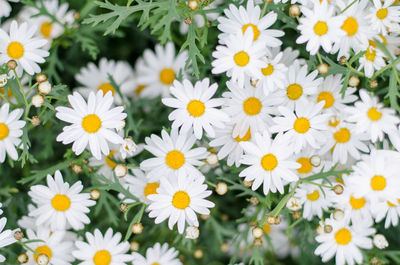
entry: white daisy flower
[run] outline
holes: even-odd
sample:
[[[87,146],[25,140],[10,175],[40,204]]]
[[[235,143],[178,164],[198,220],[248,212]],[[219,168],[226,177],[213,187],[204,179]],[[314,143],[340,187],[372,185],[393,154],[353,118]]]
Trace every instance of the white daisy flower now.
[[[195,177],[189,175],[178,177],[178,179],[171,182],[166,178],[162,178],[160,181],[160,186],[157,190],[157,194],[148,195],[148,199],[152,201],[148,208],[150,210],[149,217],[152,218],[156,218],[155,223],[157,224],[162,222],[168,218],[168,226],[171,231],[177,222],[178,231],[181,235],[184,231],[186,222],[191,226],[199,226],[199,222],[195,213],[204,214],[209,214],[210,212],[209,208],[213,208],[215,204],[205,199],[206,197],[210,196],[212,192],[207,189],[208,185],[204,184],[205,178],[203,175]]]
[[[283,54],[284,53],[280,52],[275,57],[269,56],[263,60],[268,63],[267,67],[261,69],[262,74],[262,78],[257,81],[257,87],[262,87],[265,94],[266,95],[276,90],[276,88],[280,88],[280,89],[284,88],[284,82],[286,75],[287,68],[285,64],[281,62]]]
[[[8,17],[10,14],[12,10],[12,8],[10,4],[7,2],[17,2],[20,0],[0,0],[0,18],[3,17]]]
[[[18,64],[16,71],[19,77],[22,75],[22,69],[30,75],[37,73],[40,73],[41,70],[38,63],[44,63],[45,61],[44,57],[47,57],[50,53],[40,48],[47,44],[47,40],[33,37],[37,29],[35,26],[31,27],[26,22],[19,25],[16,21],[12,21],[8,35],[4,30],[0,29],[0,64],[6,63],[10,60],[15,60]]]
[[[107,156],[103,155],[102,154],[101,159],[97,159],[94,157],[89,158],[89,166],[94,167],[98,167],[98,169],[95,173],[102,175],[108,179],[110,180],[114,180],[113,175],[114,177],[113,169],[117,166],[118,162],[119,162],[123,160],[121,154],[118,149],[118,145],[114,144],[110,144],[110,151],[108,155]]]
[[[36,225],[48,225],[53,230],[62,230],[69,226],[76,230],[83,229],[84,225],[90,223],[90,219],[86,216],[90,211],[88,207],[95,205],[95,201],[90,200],[90,195],[87,193],[81,193],[83,186],[79,180],[70,187],[69,183],[64,182],[61,172],[56,170],[54,179],[51,175],[47,175],[47,186],[41,185],[32,186],[28,194],[36,204],[37,208],[29,213],[29,216],[36,217]]]
[[[72,241],[66,240],[65,237],[65,231],[62,230],[58,231],[51,231],[50,229],[43,226],[38,226],[36,232],[28,228],[26,232],[27,234],[27,241],[32,240],[40,240],[44,242],[37,242],[27,243],[28,246],[40,255],[43,254],[47,256],[49,260],[48,264],[61,265],[70,265],[74,261],[74,257],[72,255],[73,245]],[[30,251],[27,252],[29,259],[26,265],[37,265],[38,256]]]
[[[118,232],[114,234],[112,228],[108,228],[104,236],[102,234],[99,229],[95,229],[93,234],[87,232],[85,233],[86,239],[88,243],[81,241],[76,241],[75,245],[77,249],[72,252],[73,256],[77,259],[83,261],[77,264],[84,265],[125,265],[132,261],[133,258],[131,254],[125,254],[129,249],[129,243],[125,241],[126,242],[120,242],[122,237],[121,233]]]
[[[300,178],[304,178],[309,176],[320,172],[324,162],[317,154],[317,150],[314,149],[310,147],[306,147],[299,153],[295,155],[295,161],[301,165],[301,167],[297,168],[297,172]],[[314,163],[314,159],[319,159],[321,160],[319,165],[318,165]]]
[[[391,29],[400,23],[400,6],[392,4],[396,1],[394,0],[386,0],[382,1],[378,0],[373,0],[373,5],[369,10],[369,15],[367,15],[367,19],[370,21],[370,25],[372,29],[384,35],[387,35],[388,31],[391,31]]]
[[[196,140],[196,139],[192,132],[186,133],[178,133],[178,129],[172,129],[170,135],[163,129],[161,133],[162,138],[154,134],[153,134],[145,139],[146,144],[144,148],[156,157],[144,160],[140,165],[140,168],[145,171],[149,180],[156,181],[165,176],[176,175],[180,176],[193,175],[201,175],[200,171],[194,166],[201,166],[204,162],[199,161],[207,157],[208,153],[204,147],[192,148]]]
[[[239,34],[233,35],[229,35],[226,40],[226,45],[218,45],[212,55],[215,59],[212,63],[212,74],[219,74],[225,72],[227,76],[231,78],[233,82],[238,81],[240,88],[244,85],[246,76],[256,79],[261,78],[261,69],[269,65],[261,59],[266,55],[265,42],[253,42],[253,33],[251,29],[247,29],[244,35]]]
[[[265,131],[263,134],[255,133],[253,141],[241,142],[240,144],[245,152],[240,163],[250,166],[239,173],[239,177],[245,177],[246,181],[254,181],[251,188],[256,191],[263,183],[263,191],[266,196],[270,191],[274,193],[278,190],[282,195],[284,192],[284,185],[291,182],[297,181],[298,177],[294,171],[301,166],[293,160],[293,151],[285,139],[280,133],[272,140],[270,135]]]
[[[364,222],[349,226],[349,224],[343,221],[337,221],[332,218],[325,220],[325,224],[332,226],[332,231],[329,233],[324,233],[316,237],[316,241],[321,244],[316,249],[314,253],[322,257],[322,262],[326,262],[335,256],[335,265],[356,264],[354,263],[361,264],[363,259],[363,255],[360,249],[372,249],[372,239],[369,237],[375,233],[375,229],[371,227],[372,223]]]
[[[384,137],[384,133],[389,134],[395,131],[400,121],[399,117],[396,114],[395,110],[390,108],[385,108],[383,104],[379,102],[377,96],[370,96],[366,90],[362,89],[359,93],[361,100],[354,103],[354,107],[350,106],[345,110],[350,114],[346,118],[346,120],[356,123],[356,131],[360,133],[366,132],[370,137],[371,141],[375,143],[378,140],[383,141]]]
[[[334,41],[346,34],[340,28],[343,22],[343,17],[334,15],[335,8],[326,1],[313,0],[314,7],[311,9],[303,5],[301,9],[303,15],[300,19],[300,23],[297,28],[300,30],[301,34],[295,42],[299,44],[307,42],[306,48],[312,56],[316,54],[321,46],[325,52],[330,52]]]
[[[299,153],[304,147],[309,146],[313,148],[318,149],[325,140],[325,135],[323,132],[327,130],[326,122],[329,118],[329,114],[320,114],[325,103],[323,101],[316,104],[312,104],[304,102],[300,102],[296,106],[294,111],[282,106],[278,107],[279,112],[283,117],[279,117],[272,118],[275,124],[270,128],[271,132],[284,133],[284,136],[293,147],[294,153]]]
[[[21,142],[20,138],[23,133],[22,129],[26,123],[25,121],[19,120],[23,113],[23,109],[15,109],[9,113],[9,104],[5,102],[2,106],[0,110],[0,161],[2,164],[5,160],[6,152],[12,160],[18,160],[18,155],[17,151],[15,147],[19,146]]]
[[[376,44],[372,41],[370,41],[370,45],[367,49],[365,54],[364,55],[360,57],[359,61],[360,65],[358,68],[358,70],[364,69],[365,76],[369,78],[373,76],[375,70],[379,70],[384,67],[386,66],[385,60],[384,59],[384,55],[382,51],[378,49]]]
[[[119,144],[123,143],[123,138],[113,131],[124,126],[124,120],[128,115],[123,112],[125,108],[121,106],[110,109],[113,102],[112,92],[109,92],[103,96],[103,91],[99,90],[96,94],[92,92],[89,94],[87,103],[79,93],[75,92],[67,97],[72,108],[65,107],[61,106],[56,108],[56,117],[61,120],[72,124],[63,128],[63,132],[58,135],[56,140],[66,145],[74,142],[72,149],[76,155],[80,155],[88,145],[93,156],[97,159],[101,159],[101,154],[108,155],[110,151],[108,143]]]
[[[371,210],[374,213],[375,217],[375,222],[377,223],[385,219],[385,221],[384,225],[387,230],[391,225],[395,228],[397,226],[399,222],[400,212],[400,199],[397,199],[397,201],[393,203],[389,201],[383,201],[372,205]]]
[[[175,76],[182,72],[184,78],[186,70],[184,71],[185,64],[188,54],[186,50],[177,55],[175,53],[175,48],[173,42],[169,42],[163,47],[160,45],[156,45],[155,49],[155,53],[150,50],[145,50],[143,54],[144,59],[140,66],[136,68],[137,74],[137,82],[146,88],[140,92],[141,96],[153,98],[161,95],[164,97],[169,95],[169,89],[175,79]]]
[[[187,133],[192,128],[197,139],[201,139],[203,135],[203,128],[209,137],[215,137],[215,132],[214,127],[219,128],[224,128],[224,122],[229,122],[229,117],[226,113],[216,108],[224,104],[224,99],[220,98],[212,98],[217,90],[218,86],[216,83],[210,85],[210,80],[207,78],[196,82],[194,86],[192,84],[189,80],[185,79],[182,83],[178,81],[174,81],[173,85],[170,89],[171,94],[176,98],[163,98],[162,101],[164,105],[177,109],[169,114],[169,120],[173,122],[171,126],[173,129],[181,127],[180,131],[183,133]]]
[[[229,4],[229,9],[224,10],[226,17],[219,17],[218,20],[219,24],[218,29],[223,32],[218,36],[220,43],[224,44],[230,35],[245,35],[246,30],[249,28],[253,31],[253,41],[261,41],[265,43],[265,45],[272,47],[277,47],[283,44],[277,37],[280,37],[284,35],[284,31],[273,29],[267,29],[277,21],[277,14],[273,12],[268,13],[264,17],[260,18],[261,12],[260,6],[254,4],[253,0],[248,0],[246,8],[240,5],[238,9],[234,4]]]
[[[182,263],[177,257],[179,253],[175,248],[171,247],[170,249],[168,243],[165,243],[162,246],[160,243],[156,243],[153,247],[146,249],[146,256],[143,256],[135,251],[132,255],[133,257],[132,265],[151,265],[155,264],[162,265],[181,265]]]
[[[0,217],[0,249],[4,247],[12,244],[16,242],[16,240],[14,237],[14,231],[10,230],[11,229],[4,230],[4,228],[7,222],[7,218],[6,217],[2,217],[1,219]],[[2,255],[0,253],[0,262],[3,262],[7,259]],[[2,210],[0,208],[1,213],[0,214],[2,213]],[[1,202],[0,205],[1,207]]]
[[[147,197],[152,194],[157,194],[157,190],[160,186],[159,181],[153,182],[149,181],[144,172],[139,169],[132,169],[133,175],[127,175],[121,179],[122,186],[126,189],[142,202],[147,204],[151,201]],[[134,201],[130,199],[124,199],[124,203],[133,203]],[[121,194],[119,196],[122,200],[125,196]]]

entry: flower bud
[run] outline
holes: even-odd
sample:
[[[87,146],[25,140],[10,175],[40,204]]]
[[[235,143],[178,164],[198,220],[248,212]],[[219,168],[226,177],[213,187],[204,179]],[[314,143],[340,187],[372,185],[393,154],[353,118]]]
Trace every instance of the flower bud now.
[[[114,171],[115,175],[119,178],[125,177],[127,175],[128,171],[127,167],[123,164],[117,164],[114,169]]]
[[[329,70],[329,65],[325,63],[321,63],[323,64],[319,64],[317,68],[319,74],[327,74]]]
[[[134,234],[141,234],[143,230],[143,225],[140,223],[136,223],[132,225],[131,229]]]
[[[377,80],[371,80],[369,84],[370,88],[375,89],[377,88],[379,84],[378,84]]]
[[[321,158],[318,156],[316,155],[314,155],[310,157],[310,164],[315,167],[318,167],[321,163]]]
[[[339,63],[342,64],[342,65],[347,63],[347,58],[345,56],[341,56],[339,59]]]
[[[289,11],[289,15],[292,17],[299,17],[301,13],[301,10],[299,6],[300,5],[294,4],[290,6]]]
[[[343,193],[344,189],[342,185],[338,184],[336,185],[335,185],[333,189],[336,194],[339,195]]]
[[[121,203],[120,206],[120,211],[122,212],[126,212],[128,208],[127,204],[123,203]]]
[[[7,62],[7,66],[10,70],[14,70],[16,69],[18,65],[16,61],[14,60],[10,60]]]
[[[269,225],[271,225],[275,224],[275,219],[277,219],[273,216],[268,216],[266,220]]]
[[[23,254],[18,255],[17,260],[20,264],[23,264],[28,262],[29,260],[29,258],[27,254],[25,253],[21,253]]]
[[[47,81],[42,81],[44,82],[39,83],[38,87],[38,91],[42,94],[46,95],[50,93],[51,91],[52,87],[49,81],[45,80]]]
[[[43,106],[43,105],[45,101],[43,96],[39,94],[37,94],[32,97],[31,101],[33,105],[34,106],[38,108],[42,106]]]
[[[24,236],[23,232],[19,230],[18,230],[14,232],[14,238],[18,241],[22,240]]]
[[[348,83],[349,86],[353,87],[357,87],[359,85],[360,81],[359,77],[357,76],[350,76]]]
[[[49,257],[45,254],[41,253],[43,254],[39,254],[36,261],[38,265],[47,265],[49,262]]]
[[[37,116],[33,116],[31,120],[31,122],[33,126],[37,126],[40,125],[40,118]]]
[[[257,205],[259,203],[259,199],[255,196],[252,196],[250,199],[250,203],[253,205]]]
[[[263,236],[264,232],[262,228],[258,227],[254,227],[252,230],[252,235],[256,238],[261,238]]]
[[[292,215],[293,219],[297,220],[301,218],[301,212],[300,211],[296,211],[292,213]]]
[[[196,259],[200,259],[202,258],[204,254],[202,250],[200,249],[196,249],[194,252],[194,256]]]
[[[184,19],[184,23],[188,25],[192,24],[192,20],[193,21],[191,17],[187,17]]]
[[[252,181],[248,181],[244,180],[243,183],[244,186],[248,188],[250,188],[252,185]]]
[[[186,237],[184,238],[191,239],[197,239],[199,237],[200,233],[199,229],[197,229],[199,228],[195,226],[191,226],[186,228]]]
[[[72,171],[76,174],[80,174],[82,171],[82,167],[79,165],[73,164],[72,167]]]
[[[383,249],[389,246],[389,244],[384,235],[380,234],[376,234],[375,236],[374,234],[373,240],[373,244],[379,249]]]
[[[130,250],[133,252],[135,252],[139,250],[140,246],[140,245],[139,243],[135,241],[131,241],[130,244]]]
[[[47,81],[47,76],[45,74],[41,73],[36,76],[36,80],[39,84],[40,83]]]
[[[338,221],[342,220],[344,217],[344,212],[340,209],[335,209],[333,213],[333,218]]]
[[[221,195],[225,195],[227,193],[228,189],[228,188],[227,184],[223,182],[219,182],[216,186],[216,188],[215,189],[217,194],[223,196]]]
[[[91,199],[96,200],[98,200],[100,196],[100,194],[101,194],[99,190],[95,189],[94,189],[90,191],[90,195]]]
[[[333,228],[331,225],[325,225],[324,227],[324,231],[325,233],[329,233],[332,232]]]
[[[262,245],[262,240],[260,238],[256,238],[254,241],[253,245],[256,247],[261,247]]]
[[[217,165],[219,160],[218,161],[218,156],[216,154],[212,153],[211,153],[207,156],[206,160],[207,164],[211,166],[213,166]]]
[[[193,11],[197,10],[199,5],[199,4],[198,0],[189,0],[187,4],[189,9]]]

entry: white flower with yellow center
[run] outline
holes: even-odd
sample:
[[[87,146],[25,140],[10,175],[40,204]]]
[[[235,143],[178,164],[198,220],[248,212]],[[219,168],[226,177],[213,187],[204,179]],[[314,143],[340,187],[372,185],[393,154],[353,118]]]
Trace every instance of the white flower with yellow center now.
[[[41,240],[41,242],[26,243],[29,248],[34,250],[37,254],[42,255],[46,255],[49,260],[48,264],[61,265],[71,265],[75,258],[72,255],[73,243],[65,238],[65,231],[61,230],[51,230],[43,226],[39,226],[36,231],[27,228],[27,241],[34,240]],[[27,263],[24,264],[28,265],[38,265],[38,256],[27,249],[27,253],[29,258]]]
[[[249,80],[246,80],[244,88],[240,87],[237,82],[229,81],[226,83],[228,88],[231,91],[223,93],[222,97],[226,98],[226,106],[222,109],[230,115],[231,121],[235,126],[233,127],[232,136],[242,138],[251,130],[252,133],[259,132],[264,132],[272,122],[270,115],[272,114],[274,110],[273,106],[277,105],[281,102],[280,98],[267,97],[261,88],[255,88],[251,86]]]
[[[229,35],[226,40],[226,45],[218,45],[212,55],[215,59],[212,63],[212,74],[220,74],[226,72],[226,75],[231,78],[233,82],[237,81],[242,88],[245,82],[246,76],[250,77],[254,79],[258,79],[262,77],[261,69],[269,65],[261,59],[266,55],[265,42],[253,42],[253,32],[249,27],[243,36],[243,34]]]
[[[332,204],[334,193],[332,190],[327,188],[323,186],[324,184],[321,179],[317,179],[319,180],[312,181],[316,184],[304,183],[300,184],[298,188],[296,189],[294,197],[298,198],[303,205],[303,218],[310,220],[315,216],[321,218],[324,210],[325,212]]]
[[[148,97],[153,98],[160,95],[164,97],[169,95],[169,89],[172,85],[176,75],[182,72],[184,77],[187,70],[184,71],[185,63],[189,53],[185,50],[176,55],[174,44],[172,42],[168,42],[163,48],[160,44],[155,46],[155,53],[150,50],[145,50],[143,54],[143,62],[136,68],[137,74],[137,83],[144,88],[139,94],[143,97]]]
[[[85,265],[125,265],[131,262],[133,258],[131,254],[125,254],[129,249],[129,243],[125,241],[126,242],[120,242],[122,237],[121,233],[118,232],[114,234],[112,228],[108,228],[106,232],[103,236],[99,229],[95,229],[93,234],[87,232],[85,233],[86,239],[88,243],[81,241],[76,241],[75,243],[76,249],[72,253],[75,258],[82,262],[76,264]]]
[[[182,263],[177,257],[179,253],[175,248],[171,247],[170,249],[168,243],[164,243],[162,246],[160,243],[156,243],[153,247],[146,249],[146,255],[144,256],[136,252],[132,253],[133,259],[132,264],[135,265],[182,265]]]
[[[384,225],[387,230],[391,225],[394,227],[398,226],[400,215],[400,199],[396,199],[398,200],[392,202],[390,201],[383,201],[372,205],[370,210],[374,213],[375,217],[375,222],[377,223],[385,219],[385,221]]]
[[[152,201],[148,208],[150,210],[149,217],[151,218],[155,218],[155,223],[158,224],[162,222],[168,218],[168,226],[171,231],[177,222],[178,231],[181,235],[184,231],[186,222],[190,226],[200,226],[196,214],[196,213],[209,215],[210,211],[208,208],[213,208],[215,204],[205,199],[206,197],[210,196],[212,192],[207,189],[208,185],[204,184],[205,178],[204,176],[195,176],[189,175],[187,176],[179,176],[177,180],[169,181],[167,177],[160,180],[160,186],[157,190],[157,194],[152,194],[148,196],[148,199]]]
[[[93,156],[100,161],[102,154],[109,155],[110,151],[108,142],[115,144],[122,144],[124,139],[115,132],[115,129],[120,128],[124,126],[124,120],[127,116],[122,106],[111,108],[113,101],[113,97],[111,91],[103,96],[103,91],[101,90],[96,93],[90,92],[87,103],[79,93],[75,92],[67,97],[72,108],[65,107],[61,106],[56,108],[56,117],[61,120],[72,124],[63,128],[63,132],[58,135],[56,140],[66,145],[73,142],[72,149],[76,155],[81,154],[88,145]]]
[[[60,171],[56,170],[54,179],[51,175],[47,175],[47,186],[41,185],[32,186],[28,194],[37,206],[38,207],[28,214],[36,218],[36,226],[44,225],[49,226],[53,231],[66,229],[67,226],[72,226],[73,229],[78,230],[83,229],[84,225],[90,223],[90,219],[86,216],[90,211],[88,207],[95,205],[95,201],[90,200],[90,195],[87,193],[81,193],[83,186],[79,180],[70,187],[69,183],[65,182],[64,181]]]
[[[365,76],[369,78],[373,76],[375,70],[379,70],[387,65],[384,59],[384,53],[379,49],[378,48],[376,43],[370,40],[370,44],[366,50],[366,53],[362,56],[361,56],[359,60],[360,66],[359,64],[358,70],[364,69]]]
[[[369,9],[369,13],[366,18],[370,21],[370,25],[372,29],[386,36],[391,30],[396,28],[400,22],[400,6],[392,4],[396,1],[394,0],[383,0],[385,1],[377,0],[373,0],[374,5]]]
[[[306,147],[299,153],[295,155],[295,161],[301,165],[301,167],[297,168],[296,171],[300,178],[303,178],[320,172],[322,167],[324,163],[318,155],[318,151],[310,147]],[[319,164],[315,163],[315,159],[319,160]]]
[[[396,113],[394,109],[389,108],[385,108],[383,104],[379,102],[377,97],[369,95],[366,90],[362,89],[359,93],[361,100],[354,103],[354,107],[350,106],[345,110],[350,114],[346,118],[346,120],[356,123],[356,131],[361,133],[365,132],[369,135],[372,142],[383,141],[384,137],[384,134],[389,134],[393,132],[397,131],[397,125],[399,124],[400,120]]]
[[[245,177],[245,181],[254,181],[251,188],[256,191],[263,183],[263,191],[266,196],[270,191],[274,193],[278,190],[282,195],[284,192],[284,185],[291,182],[297,181],[298,177],[295,172],[300,166],[293,158],[293,151],[285,139],[280,133],[272,140],[270,135],[266,131],[263,134],[255,133],[253,141],[244,141],[240,143],[245,152],[240,163],[250,166],[240,172],[239,177]]]
[[[170,89],[171,94],[176,98],[163,98],[162,100],[163,104],[175,109],[169,116],[169,120],[173,122],[171,126],[173,128],[181,128],[180,131],[186,133],[193,128],[194,134],[197,139],[201,139],[203,135],[203,128],[209,137],[215,137],[215,132],[214,128],[224,128],[224,122],[229,122],[229,116],[225,113],[217,108],[224,104],[224,99],[220,98],[212,98],[219,86],[215,83],[210,86],[210,80],[206,78],[196,82],[194,86],[192,84],[189,80],[185,79],[182,83],[178,81],[174,81],[173,85]]]
[[[218,29],[224,33],[218,35],[220,43],[224,44],[229,37],[229,35],[238,34],[243,36],[249,27],[253,32],[253,41],[259,41],[264,42],[264,44],[270,47],[276,47],[282,45],[282,42],[276,38],[284,35],[284,31],[273,29],[267,29],[270,27],[277,21],[277,14],[273,12],[270,12],[261,18],[261,11],[260,6],[254,4],[253,0],[248,0],[246,8],[240,5],[238,9],[234,4],[229,4],[229,9],[224,10],[226,17],[219,17],[218,20],[219,24]]]
[[[10,60],[15,60],[18,64],[16,71],[19,77],[21,76],[23,70],[30,75],[37,73],[40,73],[41,70],[38,63],[44,63],[45,61],[44,57],[47,57],[50,53],[40,48],[46,45],[47,40],[33,37],[37,29],[35,26],[31,27],[26,22],[19,25],[14,19],[10,26],[9,35],[4,30],[0,29],[0,64],[6,63]]]
[[[91,157],[89,160],[89,166],[94,167],[99,167],[96,173],[102,175],[111,180],[113,180],[113,170],[122,159],[120,152],[114,147],[118,146],[113,144],[110,147],[110,152],[107,156],[103,155],[102,156],[100,160],[96,159],[97,158]]]
[[[7,222],[7,218],[6,217],[2,217],[1,219],[0,217],[0,249],[4,247],[12,244],[16,242],[16,240],[14,237],[14,231],[10,230],[11,229],[4,230],[5,226]],[[3,262],[7,259],[2,255],[0,253],[0,262]],[[4,212],[0,209],[0,214]],[[1,206],[2,205],[0,202],[0,208]]]
[[[142,170],[138,169],[133,169],[132,171],[133,175],[127,175],[120,180],[122,186],[126,189],[142,202],[147,204],[151,201],[147,197],[152,194],[157,194],[157,190],[159,187],[159,181],[151,182],[146,176]],[[119,197],[124,200],[124,203],[132,203],[135,202],[131,199],[124,199],[125,196],[122,194],[120,194]]]
[[[153,134],[145,139],[146,144],[144,148],[156,157],[147,159],[140,163],[140,168],[145,171],[150,181],[157,181],[166,176],[175,175],[183,176],[192,175],[201,175],[200,171],[194,166],[200,166],[204,164],[201,160],[207,157],[208,153],[205,147],[192,148],[196,140],[196,139],[192,132],[186,133],[178,133],[178,129],[172,129],[170,135],[163,129],[161,133],[162,138],[154,134]]]
[[[289,144],[293,146],[293,151],[298,154],[304,147],[309,146],[313,148],[318,149],[325,140],[326,136],[323,132],[327,130],[326,122],[329,118],[329,114],[320,114],[325,103],[321,102],[315,104],[304,102],[299,102],[296,106],[294,111],[282,106],[278,107],[278,110],[282,116],[278,116],[272,119],[275,124],[270,129],[271,132],[283,133]]]
[[[342,221],[337,221],[332,218],[328,219],[325,219],[325,224],[331,226],[333,230],[329,233],[326,233],[316,236],[316,241],[321,244],[316,249],[314,253],[322,257],[322,262],[326,262],[335,256],[335,265],[356,264],[354,263],[361,264],[363,260],[363,255],[360,249],[372,249],[372,239],[369,237],[375,233],[375,229],[370,226],[374,223],[365,221],[351,226],[342,219]]]
[[[303,15],[300,19],[300,23],[297,27],[301,34],[295,42],[299,44],[307,42],[306,49],[311,55],[315,55],[319,50],[321,46],[327,53],[331,52],[333,42],[345,35],[344,31],[340,30],[340,27],[343,23],[343,17],[334,15],[335,7],[326,1],[313,0],[314,6],[312,10],[303,5],[301,9]]]
[[[18,155],[17,151],[15,147],[19,146],[20,142],[21,142],[20,138],[23,133],[22,128],[25,126],[26,122],[18,119],[23,115],[23,109],[15,109],[9,113],[9,103],[4,103],[0,110],[0,161],[2,164],[5,160],[6,152],[12,160],[18,160]]]
[[[283,54],[282,51],[275,56],[276,57],[270,56],[264,59],[266,63],[268,63],[267,67],[261,69],[262,74],[262,78],[257,81],[257,87],[262,87],[265,94],[266,95],[274,91],[278,88],[283,88],[286,75],[287,68],[285,64],[281,62]]]

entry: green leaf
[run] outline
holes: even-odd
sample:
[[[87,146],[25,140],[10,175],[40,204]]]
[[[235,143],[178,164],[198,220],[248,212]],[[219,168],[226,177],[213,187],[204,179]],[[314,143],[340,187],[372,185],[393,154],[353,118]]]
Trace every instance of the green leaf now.
[[[391,76],[390,74],[389,84],[388,95],[390,102],[390,106],[395,109],[400,113],[400,107],[398,101],[398,99],[400,95],[399,91],[399,87],[397,86],[396,69],[392,69]]]
[[[200,40],[199,39],[195,31],[195,27],[194,23],[193,23],[189,25],[189,26],[187,38],[185,42],[183,44],[180,51],[181,52],[187,48],[188,48],[188,50],[189,56],[187,61],[186,62],[185,69],[188,69],[190,64],[191,64],[193,71],[193,73],[198,79],[200,74],[199,72],[198,63],[198,58],[204,65],[205,61],[205,60],[203,56],[195,43]]]

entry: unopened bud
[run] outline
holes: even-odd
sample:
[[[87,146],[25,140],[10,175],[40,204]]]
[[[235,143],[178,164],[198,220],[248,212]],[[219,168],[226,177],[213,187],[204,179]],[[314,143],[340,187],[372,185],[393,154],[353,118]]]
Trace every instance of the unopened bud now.
[[[321,162],[321,158],[319,156],[315,155],[314,155],[310,157],[310,164],[315,167],[316,167],[320,166]]]
[[[50,93],[52,88],[52,87],[49,81],[44,81],[40,83],[39,83],[38,87],[38,91],[42,94],[46,95]]]
[[[210,215],[208,214],[201,214],[200,217],[203,221],[204,219],[204,221],[209,219],[210,217]]]
[[[141,234],[143,230],[143,225],[140,223],[136,223],[132,225],[131,229],[134,234]]]
[[[211,153],[207,156],[206,160],[207,164],[211,166],[214,166],[218,164],[218,156],[216,154],[212,153]]]
[[[248,181],[244,180],[243,183],[244,186],[248,188],[250,188],[252,185],[252,181]]]
[[[72,171],[76,174],[80,174],[82,171],[82,167],[79,165],[74,164],[73,166],[72,164]]]
[[[342,194],[344,190],[343,186],[339,184],[337,184],[336,186],[335,184],[333,191],[334,189],[334,192],[338,195]]]
[[[253,205],[257,205],[259,203],[259,199],[255,196],[252,196],[250,199],[250,203]]]
[[[192,20],[193,21],[191,17],[187,17],[184,19],[184,23],[188,25],[192,24]]]
[[[114,171],[115,175],[119,178],[125,177],[127,175],[128,171],[127,167],[125,166],[127,165],[121,164],[117,164],[114,169]]]
[[[219,182],[216,186],[216,188],[215,189],[217,194],[223,196],[221,195],[225,195],[227,193],[228,189],[228,188],[227,184],[223,182]]]
[[[7,62],[7,66],[10,70],[14,70],[16,69],[18,65],[16,61],[14,60],[10,60]]]
[[[188,8],[193,11],[197,10],[199,5],[198,0],[189,0],[187,6],[188,4]]]
[[[301,218],[301,212],[300,211],[296,211],[292,213],[292,215],[293,219],[297,220]]]
[[[225,242],[226,243],[221,244],[220,250],[225,253],[226,252],[230,251],[229,250],[229,244]]]
[[[379,249],[383,249],[389,246],[389,244],[384,235],[380,234],[376,234],[375,236],[374,234],[373,240],[373,244]]]
[[[49,262],[49,257],[45,254],[41,253],[43,254],[39,254],[36,261],[38,265],[47,265]]]
[[[254,227],[252,230],[252,235],[256,238],[261,238],[263,236],[264,232],[262,228],[258,227]]]
[[[33,126],[37,126],[40,125],[40,118],[37,116],[33,116],[31,120],[31,122]]]
[[[29,258],[27,254],[25,253],[21,253],[23,254],[18,255],[17,260],[20,264],[23,264],[28,262],[29,260]]]
[[[256,238],[254,241],[254,243],[253,243],[255,247],[261,247],[262,245],[262,240],[260,238]]]
[[[32,97],[31,101],[33,105],[34,106],[38,108],[42,106],[43,106],[43,105],[45,101],[43,96],[39,94],[37,94]]]
[[[202,258],[204,254],[202,250],[200,249],[196,249],[194,252],[194,256],[196,259],[200,259]]]
[[[18,230],[14,232],[14,238],[19,241],[23,239],[24,235],[22,231]]]
[[[290,6],[289,11],[289,15],[292,17],[296,17],[300,16],[301,12],[299,5],[295,4],[294,4]]]
[[[195,226],[191,226],[186,228],[186,237],[184,238],[191,239],[197,239],[199,237],[200,233],[199,229],[197,229],[199,228]]]
[[[271,225],[275,224],[275,219],[277,219],[273,216],[268,216],[267,219],[267,223]]]
[[[332,232],[333,228],[331,225],[325,225],[324,227],[324,231],[325,233],[329,233]]]
[[[350,77],[348,82],[349,86],[353,87],[357,87],[359,85],[360,81],[359,77],[357,76],[353,76],[355,75],[351,76]]]
[[[47,81],[47,76],[45,74],[41,73],[36,76],[36,80],[39,84],[40,83]]]
[[[130,250],[133,252],[135,252],[139,250],[140,246],[141,245],[137,242],[135,241],[131,241],[133,242],[130,242]]]
[[[329,70],[329,65],[325,63],[321,63],[323,64],[319,64],[317,68],[317,69],[320,75],[321,74],[327,74]]]
[[[91,199],[96,200],[98,200],[100,196],[100,194],[101,194],[99,190],[95,189],[90,191],[90,195]]]
[[[120,211],[122,212],[126,212],[128,208],[127,204],[123,203],[121,204],[120,205]]]
[[[369,84],[370,88],[375,89],[378,87],[378,83],[377,80],[371,80]]]
[[[345,56],[341,56],[339,59],[339,63],[342,64],[342,65],[347,63],[347,58]]]
[[[282,217],[278,216],[276,217],[275,218],[275,223],[273,223],[277,225],[281,223],[281,218]]]
[[[338,209],[334,210],[333,214],[333,218],[338,221],[342,220],[344,217],[344,212],[342,210]]]

